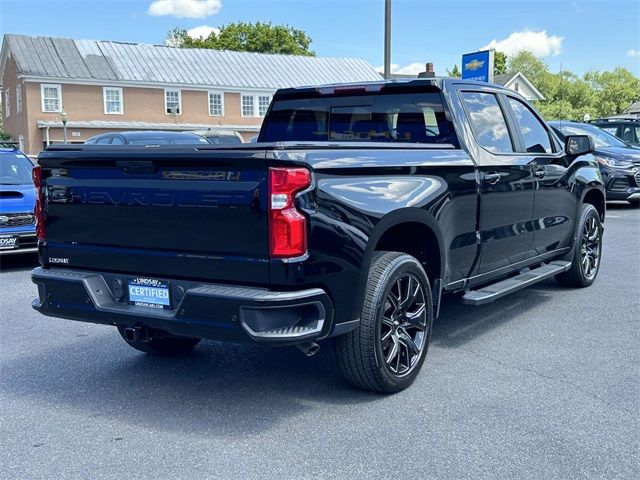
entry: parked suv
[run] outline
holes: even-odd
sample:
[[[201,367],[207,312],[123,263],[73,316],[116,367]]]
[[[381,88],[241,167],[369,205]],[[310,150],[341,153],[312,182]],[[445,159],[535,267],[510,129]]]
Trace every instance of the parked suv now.
[[[34,210],[36,201],[35,189],[32,177],[33,162],[19,150],[12,148],[0,148],[0,255],[5,255],[19,253],[36,252],[37,242],[35,228],[35,214]]]
[[[616,118],[611,118],[609,119],[598,119],[590,121],[589,123],[596,126],[617,137],[626,143],[635,147],[640,147],[640,119],[636,118],[632,119]]]
[[[621,200],[626,201],[635,206],[640,206],[640,150],[632,148],[616,137],[595,125],[569,121],[553,121],[549,123],[563,142],[567,135],[588,135],[592,137],[595,147],[594,155],[596,156],[605,183],[607,200]]]

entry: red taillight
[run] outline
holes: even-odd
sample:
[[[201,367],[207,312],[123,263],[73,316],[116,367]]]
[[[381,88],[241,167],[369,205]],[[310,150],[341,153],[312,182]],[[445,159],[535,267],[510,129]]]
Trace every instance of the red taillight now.
[[[294,207],[294,197],[295,193],[308,188],[311,183],[310,172],[304,168],[269,168],[269,221],[270,243],[270,256],[279,258],[300,256],[305,254],[307,250],[306,218]]]
[[[46,240],[45,231],[44,200],[44,192],[42,186],[42,174],[40,166],[35,166],[32,171],[32,177],[34,185],[36,189],[36,203],[35,208],[36,230],[37,239],[43,242]]]

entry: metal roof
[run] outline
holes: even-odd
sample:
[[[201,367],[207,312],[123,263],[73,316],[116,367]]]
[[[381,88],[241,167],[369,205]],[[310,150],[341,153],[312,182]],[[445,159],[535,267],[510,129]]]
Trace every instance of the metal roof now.
[[[504,86],[510,82],[518,73],[519,72],[513,72],[511,73],[494,75],[493,79],[493,83],[503,86]]]
[[[382,76],[364,60],[353,58],[328,58],[201,49],[189,49],[156,45],[32,36],[6,34],[3,39],[2,62],[4,66],[8,51],[16,60],[20,74],[26,76],[93,81],[133,82],[143,84],[172,84],[184,86],[231,87],[239,88],[272,89],[295,86],[379,80]]]

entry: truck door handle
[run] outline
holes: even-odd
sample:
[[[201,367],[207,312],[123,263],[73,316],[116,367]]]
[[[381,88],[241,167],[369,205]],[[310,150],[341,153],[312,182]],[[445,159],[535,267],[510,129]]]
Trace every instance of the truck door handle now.
[[[501,178],[501,174],[498,172],[488,172],[483,175],[483,180],[488,183],[493,185],[497,183]]]
[[[546,170],[544,167],[541,167],[534,169],[534,176],[538,179],[543,179],[546,175]]]

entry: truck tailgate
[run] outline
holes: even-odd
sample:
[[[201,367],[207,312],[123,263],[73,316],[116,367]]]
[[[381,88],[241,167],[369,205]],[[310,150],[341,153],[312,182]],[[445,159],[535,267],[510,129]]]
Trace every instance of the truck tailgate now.
[[[266,211],[267,187],[267,169],[264,150],[210,150],[183,158],[179,155],[172,156],[170,147],[152,152],[114,149],[103,149],[92,158],[90,149],[74,153],[43,155],[40,160],[46,185],[46,242],[44,262],[63,264],[73,267],[129,272],[134,275],[153,275],[189,277],[217,281],[240,281],[249,278],[254,282],[268,282],[268,223]]]

